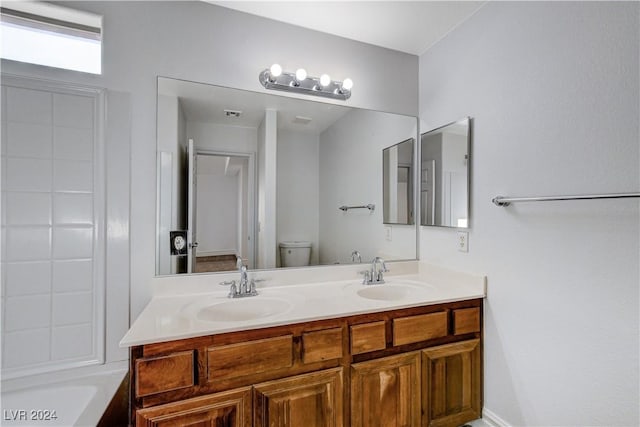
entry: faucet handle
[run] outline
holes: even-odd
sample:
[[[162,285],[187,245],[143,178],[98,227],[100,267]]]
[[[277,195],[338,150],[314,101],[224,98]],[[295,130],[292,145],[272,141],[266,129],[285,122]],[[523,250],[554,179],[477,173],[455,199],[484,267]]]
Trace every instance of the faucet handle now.
[[[228,296],[229,298],[233,298],[237,297],[238,293],[237,287],[235,283],[235,281],[234,280],[230,288]]]
[[[226,286],[235,285],[236,281],[234,280],[230,280],[232,281],[224,281],[219,283],[220,286]]]
[[[366,285],[369,284],[372,278],[371,272],[368,270],[363,270],[365,271],[361,271],[358,273],[363,275],[363,281],[362,283]]]

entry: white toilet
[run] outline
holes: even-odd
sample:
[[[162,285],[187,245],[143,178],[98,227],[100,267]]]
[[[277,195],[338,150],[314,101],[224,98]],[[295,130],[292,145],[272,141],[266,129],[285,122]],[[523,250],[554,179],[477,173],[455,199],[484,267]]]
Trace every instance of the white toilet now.
[[[293,267],[308,266],[310,262],[311,250],[312,245],[311,242],[305,241],[286,241],[279,244],[281,267]]]

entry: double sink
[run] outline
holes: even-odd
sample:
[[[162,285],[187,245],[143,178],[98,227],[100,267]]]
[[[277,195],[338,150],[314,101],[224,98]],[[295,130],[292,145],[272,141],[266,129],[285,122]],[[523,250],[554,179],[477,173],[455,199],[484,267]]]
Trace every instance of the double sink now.
[[[246,298],[228,299],[217,297],[204,298],[198,301],[187,304],[180,310],[180,314],[188,319],[203,322],[233,322],[259,320],[285,314],[297,305],[313,302],[307,300],[304,294],[296,291],[295,287],[287,287],[286,292],[283,288],[273,289],[265,288],[260,290],[258,295]],[[389,279],[383,284],[373,284],[365,285],[353,282],[346,283],[339,292],[335,292],[334,299],[344,299],[374,302],[399,302],[426,297],[434,290],[434,286],[421,282],[404,279]]]

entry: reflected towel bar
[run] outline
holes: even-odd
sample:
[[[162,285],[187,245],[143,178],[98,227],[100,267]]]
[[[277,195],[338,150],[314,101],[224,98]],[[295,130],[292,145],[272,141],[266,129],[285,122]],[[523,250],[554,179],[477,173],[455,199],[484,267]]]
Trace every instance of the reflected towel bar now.
[[[375,209],[375,205],[373,204],[366,204],[368,205],[352,206],[348,206],[344,205],[339,207],[339,209],[346,212],[347,210],[352,209],[369,209],[370,211],[374,211]]]
[[[508,206],[512,203],[523,202],[546,201],[575,200],[607,199],[631,198],[640,197],[640,193],[614,193],[610,194],[588,195],[551,196],[543,197],[509,197],[497,196],[492,199],[492,202],[497,206]]]

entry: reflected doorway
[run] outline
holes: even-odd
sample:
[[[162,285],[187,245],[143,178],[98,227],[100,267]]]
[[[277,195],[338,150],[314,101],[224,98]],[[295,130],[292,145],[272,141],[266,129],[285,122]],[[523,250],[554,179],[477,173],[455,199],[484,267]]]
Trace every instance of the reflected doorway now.
[[[189,191],[188,212],[193,247],[190,256],[190,272],[196,273],[235,270],[238,257],[251,269],[254,264],[254,196],[254,164],[252,155],[243,153],[223,153],[196,150],[194,158],[194,168],[189,168],[192,175],[193,188]]]

